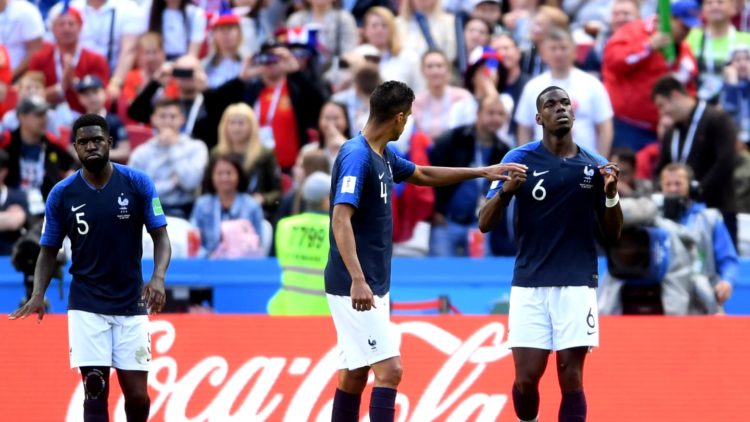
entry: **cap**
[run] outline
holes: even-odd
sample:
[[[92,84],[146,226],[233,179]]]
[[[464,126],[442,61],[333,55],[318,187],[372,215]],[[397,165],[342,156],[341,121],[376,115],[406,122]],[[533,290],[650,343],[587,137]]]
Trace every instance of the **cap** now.
[[[235,25],[240,25],[240,18],[232,12],[231,8],[230,10],[222,10],[220,13],[213,15],[209,21],[211,30],[215,29],[220,26]]]
[[[371,57],[380,58],[381,54],[380,50],[376,47],[370,44],[362,44],[352,49],[352,53],[366,58]]]
[[[490,47],[484,46],[479,46],[474,48],[471,52],[469,56],[468,65],[473,66],[481,61],[485,61],[492,64],[497,65],[498,62],[502,61],[502,56],[499,52],[495,50]]]
[[[701,8],[699,4],[696,0],[679,0],[671,4],[671,12],[673,17],[678,19],[683,22],[684,25],[691,28],[701,25]]]
[[[51,26],[57,18],[65,14],[69,14],[78,21],[78,23],[82,25],[83,19],[81,12],[77,8],[70,6],[70,0],[64,0],[63,2],[59,3],[52,7],[48,13],[47,18],[48,25]]]
[[[78,82],[75,88],[78,93],[80,93],[90,89],[96,89],[105,88],[102,82],[97,76],[91,75],[86,75]]]
[[[17,105],[16,110],[18,114],[31,114],[29,113],[38,114],[45,113],[49,110],[50,106],[45,100],[45,99],[39,96],[33,96],[26,98],[22,99]]]
[[[302,192],[302,196],[305,201],[316,203],[325,199],[330,193],[331,178],[328,174],[318,171],[308,176],[303,183]]]

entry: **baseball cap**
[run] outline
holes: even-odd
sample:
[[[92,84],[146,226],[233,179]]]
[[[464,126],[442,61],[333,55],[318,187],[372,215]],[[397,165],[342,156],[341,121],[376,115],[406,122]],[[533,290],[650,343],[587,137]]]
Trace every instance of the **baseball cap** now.
[[[330,191],[331,178],[328,174],[318,171],[308,176],[306,180],[304,181],[302,189],[302,196],[305,201],[316,203],[322,201],[329,195]]]
[[[80,93],[90,89],[99,89],[104,87],[103,83],[97,76],[91,75],[86,75],[78,82],[75,88],[76,92]]]
[[[38,114],[45,113],[49,110],[50,106],[45,100],[45,99],[39,96],[33,96],[31,97],[25,98],[20,101],[17,106],[16,109],[17,114]]]
[[[671,4],[671,12],[673,17],[678,19],[683,22],[684,25],[691,28],[701,25],[701,8],[699,4],[696,0],[679,0]]]

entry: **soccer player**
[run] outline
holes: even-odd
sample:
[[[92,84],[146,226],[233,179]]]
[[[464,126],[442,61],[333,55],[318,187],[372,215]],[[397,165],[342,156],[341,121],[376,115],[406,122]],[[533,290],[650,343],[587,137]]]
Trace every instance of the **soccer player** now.
[[[549,354],[554,350],[557,355],[557,372],[562,394],[559,416],[561,422],[585,422],[587,411],[582,379],[585,356],[591,347],[598,346],[599,331],[596,292],[598,276],[595,240],[600,232],[606,245],[618,240],[623,220],[617,190],[618,166],[573,143],[571,131],[575,117],[568,94],[560,87],[552,86],[542,91],[536,99],[536,122],[543,127],[543,139],[511,150],[502,161],[522,163],[528,167],[527,173],[511,171],[509,180],[493,183],[486,202],[480,210],[479,228],[486,233],[500,222],[504,211],[515,196],[516,233],[518,249],[511,291],[508,330],[508,344],[512,350],[515,366],[515,380],[512,392],[515,411],[521,421],[537,421],[539,406],[538,384],[546,368]]]
[[[125,411],[128,422],[144,422],[149,418],[150,402],[147,391],[147,373],[151,356],[150,338],[147,314],[159,312],[165,303],[164,279],[171,253],[164,215],[152,181],[144,174],[109,161],[109,152],[113,143],[106,120],[99,115],[85,114],[75,121],[72,129],[75,149],[83,168],[55,185],[48,197],[40,253],[36,265],[33,294],[27,303],[10,315],[10,319],[24,318],[37,313],[40,323],[44,315],[44,294],[49,285],[57,253],[66,235],[72,244],[71,284],[68,309],[68,327],[71,367],[80,368],[85,394],[83,406],[84,422],[109,421],[108,402],[110,367],[117,369],[119,383],[125,398]],[[141,267],[142,245],[142,230],[144,223],[154,242],[154,269],[150,281],[144,288]]]
[[[440,186],[480,177],[496,180],[504,178],[504,173],[524,174],[525,166],[506,164],[477,168],[451,168],[418,166],[394,154],[386,145],[400,136],[411,112],[415,94],[405,83],[389,81],[377,87],[370,98],[370,116],[361,134],[343,144],[333,167],[331,186],[330,252],[325,272],[325,288],[341,351],[339,366],[338,386],[333,403],[332,421],[358,421],[361,395],[367,383],[369,368],[373,369],[375,381],[370,404],[370,421],[377,422],[394,420],[396,392],[402,373],[397,332],[393,331],[389,319],[389,295],[392,248],[392,222],[391,199],[393,184],[406,181],[420,185]]]

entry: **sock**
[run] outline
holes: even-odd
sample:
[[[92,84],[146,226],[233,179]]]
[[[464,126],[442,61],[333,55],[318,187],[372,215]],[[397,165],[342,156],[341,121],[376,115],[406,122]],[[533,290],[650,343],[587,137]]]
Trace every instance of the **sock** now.
[[[521,421],[525,421],[532,422],[536,420],[539,412],[539,393],[536,389],[532,392],[522,393],[514,383],[512,390],[513,402],[516,415]]]
[[[562,399],[559,411],[559,422],[585,422],[587,414],[587,406],[584,391],[578,391],[580,392],[563,393]]]
[[[147,422],[150,410],[150,401],[148,400],[128,401],[126,398],[124,408],[126,416],[128,422]]]
[[[370,412],[369,414],[371,422],[393,422],[395,415],[395,405],[397,390],[395,389],[383,387],[374,387],[371,394],[370,408]]]
[[[359,411],[361,399],[361,395],[347,393],[339,389],[336,389],[333,403],[332,416],[331,422],[357,422],[359,419]]]
[[[83,418],[84,422],[109,422],[108,405],[107,401],[100,400],[96,399],[85,399],[83,403],[83,407],[84,411],[83,414]]]

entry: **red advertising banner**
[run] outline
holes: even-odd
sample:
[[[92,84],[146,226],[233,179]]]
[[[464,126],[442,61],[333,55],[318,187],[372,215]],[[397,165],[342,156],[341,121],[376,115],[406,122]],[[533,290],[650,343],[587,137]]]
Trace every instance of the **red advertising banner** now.
[[[152,370],[150,376],[151,420],[172,422],[195,421],[292,421],[329,421],[335,381],[337,355],[333,325],[330,319],[256,316],[168,315],[152,320]],[[601,347],[588,356],[585,379],[590,421],[681,421],[747,420],[750,415],[750,367],[748,363],[750,318],[716,317],[601,317]],[[397,400],[397,421],[515,421],[510,393],[513,379],[513,360],[507,347],[505,317],[442,316],[438,317],[399,317],[393,318],[401,333],[404,376]],[[34,320],[14,321],[0,320],[3,345],[0,349],[0,421],[81,421],[83,393],[78,372],[68,369],[66,319],[62,316],[49,316],[39,325]],[[559,397],[553,356],[541,386],[541,421],[556,421]],[[113,422],[125,422],[122,398],[114,377],[110,401]],[[370,385],[363,398],[362,415],[365,421]]]

